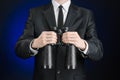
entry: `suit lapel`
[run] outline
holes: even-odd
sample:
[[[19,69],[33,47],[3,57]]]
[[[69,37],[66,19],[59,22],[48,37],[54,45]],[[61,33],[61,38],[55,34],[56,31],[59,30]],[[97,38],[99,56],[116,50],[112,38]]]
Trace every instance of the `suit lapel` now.
[[[44,12],[44,16],[46,20],[47,26],[51,29],[49,30],[53,30],[53,27],[56,27],[56,24],[54,12],[52,4],[49,4],[46,8]]]
[[[65,21],[64,27],[69,27],[70,32],[72,30],[78,29],[76,28],[79,27],[75,25],[75,21],[76,23],[78,19],[76,18],[80,18],[81,14],[77,12],[79,11],[76,11],[79,9],[75,6],[71,4],[69,10],[66,20],[66,23]],[[45,20],[47,25],[50,29],[51,30],[52,30],[54,29],[52,28],[57,26],[56,23],[54,12],[52,3],[48,5],[45,9],[43,13],[44,13]]]
[[[74,30],[79,26],[75,26],[75,23],[78,17],[79,18],[80,17],[80,13],[77,12],[77,8],[75,7],[73,7],[75,6],[71,4],[69,10],[66,20],[65,25],[64,23],[64,27],[69,27],[69,30]]]

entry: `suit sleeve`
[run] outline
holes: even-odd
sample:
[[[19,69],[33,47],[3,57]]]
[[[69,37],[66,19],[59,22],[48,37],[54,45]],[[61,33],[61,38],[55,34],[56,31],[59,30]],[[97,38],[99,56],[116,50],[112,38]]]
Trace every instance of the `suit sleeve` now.
[[[26,58],[30,57],[31,55],[32,54],[33,54],[31,51],[29,47],[30,43],[34,38],[34,24],[33,19],[32,12],[30,9],[30,11],[27,22],[26,23],[25,28],[23,32],[21,37],[20,37],[16,43],[15,47],[15,51],[16,55],[20,57],[25,59]]]
[[[92,12],[89,12],[89,16],[87,22],[87,27],[85,37],[85,39],[88,43],[89,47],[87,53],[86,52],[87,57],[93,60],[98,60],[102,58],[103,54],[103,49],[101,41],[98,39],[96,30],[95,25],[94,17],[93,16]]]

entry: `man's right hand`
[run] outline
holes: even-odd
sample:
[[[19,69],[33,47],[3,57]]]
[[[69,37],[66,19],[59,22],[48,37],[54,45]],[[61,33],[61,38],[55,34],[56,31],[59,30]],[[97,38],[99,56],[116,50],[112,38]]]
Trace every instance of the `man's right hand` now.
[[[56,44],[57,42],[57,34],[55,32],[51,31],[43,31],[39,37],[33,40],[32,46],[30,47],[35,48],[41,48],[47,45],[48,44]]]

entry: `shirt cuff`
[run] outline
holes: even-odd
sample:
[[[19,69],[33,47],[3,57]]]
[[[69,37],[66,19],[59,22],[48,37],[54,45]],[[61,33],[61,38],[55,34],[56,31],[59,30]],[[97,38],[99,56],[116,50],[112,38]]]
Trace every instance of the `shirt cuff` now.
[[[89,45],[88,45],[87,41],[84,40],[84,41],[86,45],[86,46],[85,50],[78,49],[80,50],[78,51],[84,52],[82,53],[87,54],[88,49]]]
[[[36,49],[36,50],[31,47],[33,42],[33,39],[30,43],[29,47],[31,51],[33,54],[30,55],[33,56],[34,56],[38,54],[38,49]]]

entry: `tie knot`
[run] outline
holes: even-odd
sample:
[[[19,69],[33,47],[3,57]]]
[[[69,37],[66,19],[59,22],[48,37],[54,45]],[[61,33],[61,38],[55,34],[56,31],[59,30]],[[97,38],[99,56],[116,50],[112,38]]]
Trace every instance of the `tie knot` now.
[[[64,7],[61,5],[60,4],[59,9],[62,9]]]

